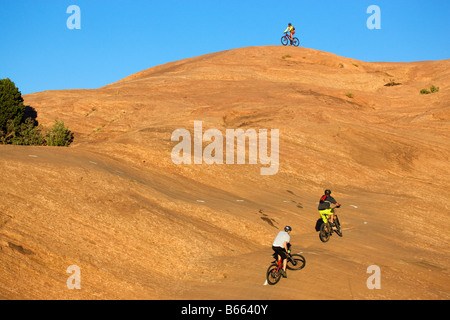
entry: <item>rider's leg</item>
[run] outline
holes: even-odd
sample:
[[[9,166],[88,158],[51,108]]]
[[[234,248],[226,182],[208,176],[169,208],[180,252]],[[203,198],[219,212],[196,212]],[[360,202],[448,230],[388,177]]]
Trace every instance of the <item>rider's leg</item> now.
[[[327,223],[328,222],[326,216],[321,209],[319,212],[320,216],[322,219],[323,223]]]
[[[328,218],[332,213],[331,214],[331,209],[326,209],[324,210],[319,210],[319,213],[324,223],[328,223]]]
[[[282,275],[285,279],[287,277],[286,272],[287,262],[287,258],[284,258],[283,260]]]
[[[275,251],[276,257],[278,264],[282,259],[282,257],[280,253],[277,249],[273,247],[274,252]]]
[[[337,230],[337,229],[334,224],[334,214],[332,210],[333,209],[327,209],[323,210],[319,210],[320,216],[321,216],[324,223],[328,223],[328,221],[329,221],[333,229],[333,230]]]
[[[331,216],[330,214],[330,222],[333,230],[337,230],[337,229],[334,223],[334,212]]]

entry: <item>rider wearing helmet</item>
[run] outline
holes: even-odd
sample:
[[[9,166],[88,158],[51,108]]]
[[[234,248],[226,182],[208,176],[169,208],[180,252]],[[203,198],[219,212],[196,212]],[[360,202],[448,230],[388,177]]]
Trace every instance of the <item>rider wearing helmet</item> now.
[[[285,33],[290,32],[290,43],[292,46],[293,42],[293,36],[295,33],[295,27],[293,27],[291,23],[289,23],[287,29],[283,32]]]
[[[334,214],[333,209],[340,206],[340,205],[331,195],[331,190],[328,189],[324,191],[324,194],[320,199],[318,207],[319,213],[324,223],[328,223],[328,217],[333,230],[337,230],[334,224]],[[331,207],[331,204],[334,204],[334,207]]]
[[[277,255],[277,259],[278,261],[283,260],[283,264],[282,275],[286,278],[287,255],[290,253],[290,237],[289,233],[293,230],[290,226],[285,226],[284,231],[280,231],[276,237],[273,243],[272,249],[274,250]]]

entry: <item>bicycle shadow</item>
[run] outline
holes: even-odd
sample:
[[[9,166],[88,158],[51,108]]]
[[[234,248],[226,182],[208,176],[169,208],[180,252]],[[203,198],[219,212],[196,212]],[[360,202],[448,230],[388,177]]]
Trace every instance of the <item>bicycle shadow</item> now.
[[[324,222],[323,222],[322,218],[319,218],[316,222],[315,228],[316,232],[319,232],[321,227]]]

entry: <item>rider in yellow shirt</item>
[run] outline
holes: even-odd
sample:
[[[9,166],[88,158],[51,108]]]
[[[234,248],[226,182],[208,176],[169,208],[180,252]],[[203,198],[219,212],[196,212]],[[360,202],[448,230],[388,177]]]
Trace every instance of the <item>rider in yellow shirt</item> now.
[[[290,32],[290,43],[292,46],[293,42],[293,36],[295,33],[295,27],[293,27],[291,23],[289,23],[287,29],[283,32],[285,33]]]
[[[327,189],[328,190],[325,190],[324,194],[320,199],[318,208],[319,212],[320,215],[323,220],[324,224],[328,222],[328,216],[330,222],[333,229],[333,230],[337,230],[337,229],[334,223],[334,213],[333,209],[336,207],[340,207],[340,205],[331,195],[331,190]],[[333,203],[334,207],[332,208],[331,206]]]

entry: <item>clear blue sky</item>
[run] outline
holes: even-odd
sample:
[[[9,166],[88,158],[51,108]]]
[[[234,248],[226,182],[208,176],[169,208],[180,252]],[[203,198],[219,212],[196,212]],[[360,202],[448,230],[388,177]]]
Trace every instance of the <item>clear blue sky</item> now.
[[[283,2],[271,0],[86,0],[0,0],[0,78],[10,78],[24,94],[46,90],[88,88],[97,88],[121,79],[129,75],[160,64],[213,52],[247,46],[280,45],[280,39],[289,21],[295,26],[302,46],[364,61],[412,61],[450,59],[450,0],[296,0]],[[81,11],[81,30],[68,30],[66,22],[71,15],[65,12],[70,5],[78,5]],[[369,5],[377,5],[381,10],[381,29],[369,30],[365,24],[370,15],[366,12]]]

